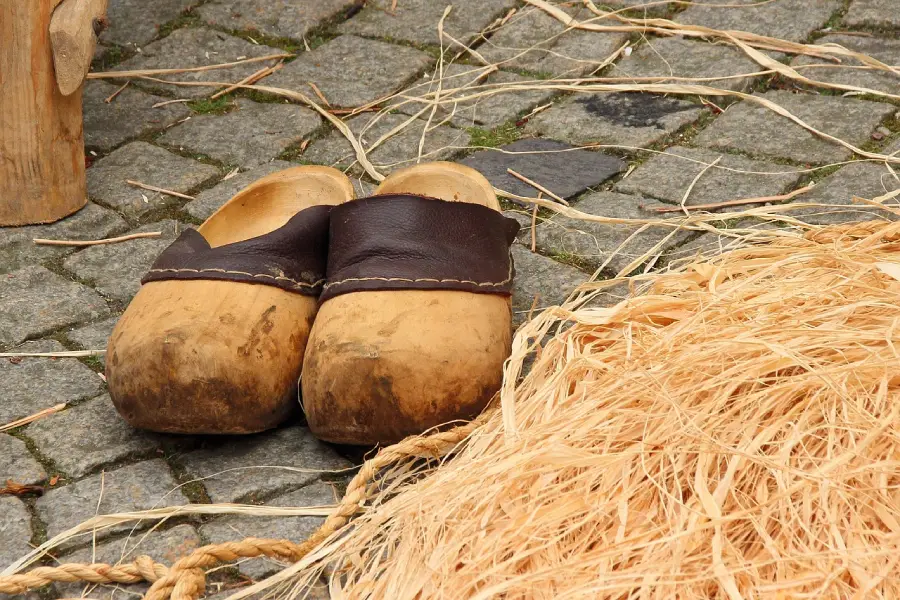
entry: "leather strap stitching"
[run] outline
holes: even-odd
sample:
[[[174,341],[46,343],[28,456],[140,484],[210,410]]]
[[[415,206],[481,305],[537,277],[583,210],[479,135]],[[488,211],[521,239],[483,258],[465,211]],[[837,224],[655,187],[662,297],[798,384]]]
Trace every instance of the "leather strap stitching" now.
[[[165,269],[150,269],[147,273],[162,273],[166,272],[173,273],[177,273],[188,272],[193,273],[216,272],[225,274],[244,275],[256,278],[266,278],[274,280],[287,281],[293,283],[296,287],[313,288],[320,286],[324,282],[324,278],[312,283],[308,283],[281,276],[274,276],[266,274],[257,274],[241,271],[228,270],[216,268],[196,269],[191,269],[183,268],[181,269],[167,268]]]
[[[508,275],[506,279],[500,282],[478,282],[470,280],[448,279],[420,278],[414,279],[394,277],[376,277],[348,278],[334,282],[326,283],[323,288],[323,291],[333,286],[351,282],[368,281],[403,282],[416,283],[420,282],[439,283],[448,283],[469,284],[481,287],[492,287],[503,286],[509,283],[513,278],[513,270],[514,266],[511,252],[510,251]]]

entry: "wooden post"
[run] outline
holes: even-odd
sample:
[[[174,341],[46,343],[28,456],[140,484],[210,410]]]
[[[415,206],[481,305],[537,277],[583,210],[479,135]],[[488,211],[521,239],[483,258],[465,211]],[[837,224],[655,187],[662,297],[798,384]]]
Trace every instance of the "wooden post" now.
[[[0,0],[0,226],[35,224],[56,221],[82,208],[86,203],[81,84],[88,69],[95,39],[93,22],[105,12],[106,0],[67,0],[54,12],[61,0]],[[51,48],[51,19],[54,23],[55,48]],[[53,58],[61,70],[57,74]]]

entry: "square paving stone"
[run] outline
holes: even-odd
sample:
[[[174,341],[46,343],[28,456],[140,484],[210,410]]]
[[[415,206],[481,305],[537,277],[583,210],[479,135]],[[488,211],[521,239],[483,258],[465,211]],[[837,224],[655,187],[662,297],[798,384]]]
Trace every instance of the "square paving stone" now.
[[[115,300],[126,302],[132,298],[140,288],[141,279],[162,251],[173,242],[187,226],[174,220],[165,220],[140,227],[130,233],[158,231],[163,233],[159,238],[139,238],[115,244],[92,246],[73,254],[64,261],[64,267],[81,278],[92,281],[97,290]]]
[[[100,393],[103,381],[92,370],[73,358],[30,357],[32,358],[0,359],[0,425],[35,413],[58,404],[93,397]],[[12,349],[16,352],[60,352],[66,349],[58,342],[53,340],[30,341]],[[46,418],[51,421],[55,415]]]
[[[213,544],[237,540],[249,537],[293,540],[298,542],[307,538],[325,521],[323,517],[243,517],[229,516],[216,520],[201,527],[201,534]],[[308,507],[333,505],[337,503],[333,486],[323,482],[316,482],[296,491],[266,503],[267,506],[282,507]],[[254,580],[260,580],[266,576],[282,569],[288,564],[264,558],[240,561],[237,567],[241,573]]]
[[[577,149],[560,141],[541,139],[525,139],[499,148],[500,152],[492,149],[476,152],[460,162],[479,171],[497,188],[522,196],[535,197],[537,193],[536,189],[507,173],[507,169],[511,169],[543,186],[561,197],[567,199],[588,188],[601,183],[624,169],[626,164],[618,158],[596,152]]]
[[[119,314],[108,319],[77,328],[72,331],[65,333],[66,338],[86,350],[101,350],[106,348],[113,329],[119,318]],[[96,357],[105,367],[105,353]]]
[[[419,143],[427,124],[425,120],[415,119],[400,131],[368,153],[368,159],[382,174],[415,164],[418,160]],[[353,174],[363,171],[356,163],[356,156],[350,144],[341,133],[334,131],[324,138],[312,143],[302,157],[304,162],[350,169]],[[433,124],[426,132],[421,161],[447,160],[470,144],[470,136],[467,132]],[[387,114],[379,116],[371,112],[350,119],[347,124],[367,151],[380,137],[411,118],[400,114]]]
[[[355,107],[377,99],[397,90],[432,62],[432,58],[424,52],[411,48],[363,38],[351,35],[342,35],[311,51],[300,54],[298,58],[273,75],[262,79],[262,85],[287,88],[304,93],[317,100],[310,83],[314,83],[332,106]]]
[[[796,168],[703,149],[673,147],[660,154],[656,154],[648,161],[640,166],[630,175],[616,184],[615,189],[621,192],[642,195],[680,204],[687,190],[691,190],[685,205],[714,203],[740,199],[782,194],[792,189],[801,176]],[[721,159],[715,165],[707,169],[716,159]],[[694,183],[695,178],[702,172],[702,176]]]
[[[610,76],[629,78],[664,77],[707,78],[728,77],[743,73],[753,73],[764,69],[744,53],[727,46],[674,38],[648,38],[646,43],[640,46],[629,56],[618,62],[614,67]],[[753,78],[740,78],[697,83],[718,88],[745,91],[750,87]],[[652,83],[680,83],[668,79]]]
[[[231,30],[255,30],[271,36],[292,38],[298,41],[322,23],[338,16],[344,10],[353,4],[352,0],[213,0],[198,7],[196,11],[204,21],[212,25]]]
[[[397,3],[396,10],[391,11],[392,0],[369,0],[362,11],[339,27],[339,31],[374,37],[380,37],[422,44],[439,45],[438,24],[446,7],[451,2],[439,2],[432,0],[405,0]],[[461,42],[467,42],[515,4],[514,0],[454,0],[452,13],[444,20],[444,31]],[[447,48],[454,43],[445,38],[443,45]]]
[[[306,427],[292,426],[249,437],[219,437],[206,440],[204,448],[183,455],[180,460],[192,476],[204,478],[202,482],[213,502],[232,502],[250,500],[277,492],[288,491],[308,484],[319,478],[320,473],[311,471],[332,471],[346,468],[351,465],[328,446],[314,438]]]
[[[136,511],[188,504],[189,500],[183,494],[163,459],[154,459],[91,476],[77,482],[50,490],[36,502],[36,509],[42,521],[47,524],[47,537],[50,538],[97,515]],[[123,523],[96,533],[98,538],[112,533],[150,526],[156,521]],[[75,539],[78,543],[91,541],[92,533],[88,533]]]
[[[462,64],[452,64],[445,66],[440,84],[441,97],[452,102],[439,105],[431,122],[436,123],[448,121],[458,127],[479,127],[491,129],[517,116],[530,108],[543,102],[552,95],[552,91],[537,90],[523,91],[508,91],[470,100],[453,101],[454,98],[461,98],[489,90],[479,89],[481,83],[494,85],[515,82],[530,81],[527,77],[505,72],[495,72],[485,76],[486,69]],[[404,95],[420,97],[422,101],[399,104],[396,110],[408,115],[416,114],[423,109],[428,109],[419,118],[427,119],[432,110],[425,95],[437,93],[438,87],[438,74],[411,89],[404,90]]]
[[[900,11],[895,0],[853,0],[847,13],[843,18],[843,24],[853,27],[864,26],[882,27],[886,26],[895,27],[900,27]]]
[[[865,204],[851,202],[854,196],[871,200],[877,197],[900,188],[900,184],[883,164],[859,161],[841,167],[838,171],[818,182],[813,190],[796,198],[793,202],[802,203],[817,203],[830,206],[815,207],[786,211],[785,214],[811,224],[826,225],[869,220],[893,220],[897,218],[888,212]],[[900,209],[900,199],[894,198],[885,204],[895,210]]]
[[[239,38],[205,28],[184,28],[173,31],[169,36],[142,47],[142,52],[117,66],[121,70],[131,70],[198,67],[237,61],[243,59],[283,53],[281,50],[263,45],[256,45]],[[247,63],[229,68],[162,76],[161,79],[172,81],[203,82],[237,82],[266,66],[274,64],[276,58],[271,61]],[[208,96],[216,91],[218,87],[169,85],[156,82],[146,82],[147,86],[166,90],[179,98],[198,98]]]
[[[502,68],[517,68],[554,76],[568,75],[572,77],[592,72],[626,41],[628,36],[624,33],[606,33],[569,29],[556,18],[537,8],[529,7],[516,12],[502,27],[486,36],[477,51],[492,63],[501,63]],[[595,17],[583,7],[567,10],[574,18],[582,20]]]
[[[34,265],[0,276],[0,347],[11,345],[75,323],[98,319],[109,314],[109,309],[102,297],[88,287],[63,278],[40,266]]]
[[[862,87],[895,94],[900,88],[900,76],[883,71],[839,68],[835,68],[833,63],[811,56],[798,56],[790,65],[794,67],[805,65],[827,65],[821,68],[798,69],[800,73],[811,79],[832,83]],[[843,35],[829,35],[816,40],[816,44],[834,43],[870,56],[888,65],[900,65],[900,40],[877,37],[870,37]],[[848,57],[841,57],[842,65],[849,66],[861,66],[860,62]],[[900,4],[896,12],[900,13]]]
[[[128,185],[125,180],[132,180],[177,192],[185,193],[219,176],[218,168],[176,155],[161,148],[142,142],[132,142],[118,149],[95,163],[87,172],[88,193],[91,198],[113,207],[132,217],[138,217],[152,210],[181,202],[177,198]]]
[[[764,155],[810,163],[825,164],[842,161],[850,157],[851,152],[844,147],[821,138],[763,106],[744,101],[732,106],[698,136],[697,143],[702,146],[743,151],[753,155]],[[818,130],[858,146],[866,142],[881,120],[897,109],[893,105],[841,97],[794,94],[784,91],[770,91],[761,96],[780,106]]]
[[[106,394],[37,422],[27,427],[25,435],[34,441],[41,452],[69,475],[78,478],[102,466],[131,457],[149,454],[158,448],[158,441],[153,435],[134,429],[119,417],[108,394]]]
[[[35,484],[45,479],[47,475],[43,468],[29,452],[24,442],[10,435],[0,434],[0,482],[11,480],[17,483],[26,485]]]
[[[703,108],[699,105],[673,98],[641,93],[601,93],[589,95],[575,95],[540,113],[529,120],[526,131],[535,135],[550,137],[578,145],[603,144],[631,147],[644,147],[652,144],[682,127],[696,121],[703,113]]]
[[[671,228],[649,227],[622,246],[640,227],[636,225],[599,223],[555,215],[538,226],[536,234],[538,248],[548,253],[575,257],[595,269],[612,257],[607,267],[608,271],[618,273],[630,263],[652,249],[672,232]],[[658,213],[653,212],[654,207],[667,206],[642,197],[608,192],[598,192],[581,199],[574,205],[575,209],[588,214],[617,218],[640,219],[659,218]],[[663,257],[669,250],[690,238],[690,232],[677,232],[655,252]]]
[[[196,3],[196,0],[154,0],[150,2],[143,0],[109,0],[107,11],[107,17],[109,21],[109,28],[100,35],[100,42],[107,44],[129,45],[142,46],[157,37],[159,26],[175,19],[184,11]]]
[[[207,155],[226,164],[251,168],[272,160],[290,145],[301,141],[322,124],[321,118],[311,110],[290,104],[258,103],[244,99],[236,100],[234,110],[224,115],[199,115],[169,130],[159,139],[159,143],[191,152]]]
[[[31,525],[31,517],[25,505],[21,500],[12,497],[0,496],[0,567],[4,568],[25,555],[33,549],[29,543],[32,536]]]
[[[272,161],[240,173],[229,179],[222,181],[213,187],[199,193],[194,200],[187,203],[183,208],[186,212],[198,219],[205,220],[240,191],[261,178],[272,173],[297,166],[296,164],[284,161]]]
[[[117,539],[82,548],[66,555],[62,562],[71,563],[101,563],[115,565],[132,563],[139,555],[146,555],[158,562],[170,565],[202,545],[200,537],[192,525],[178,525],[168,530],[136,533]],[[144,583],[128,585],[120,584],[59,583],[54,585],[63,598],[91,598],[97,600],[122,600],[130,596],[145,594],[151,585]]]
[[[675,20],[680,23],[703,26],[715,29],[747,31],[753,33],[797,42],[803,41],[813,32],[822,27],[837,10],[841,8],[842,0],[780,0],[762,5],[756,0],[739,0],[728,4],[747,4],[756,6],[732,7],[702,6],[704,4],[723,4],[715,0],[705,2],[697,3],[676,16]]]
[[[108,103],[105,101],[121,87],[101,81],[92,80],[85,83],[83,95],[84,133],[86,147],[95,149],[105,152],[127,141],[138,137],[146,133],[164,129],[191,114],[191,110],[183,103],[175,103],[153,108],[153,105],[168,99],[145,93],[130,85],[120,92]]]
[[[515,262],[516,274],[514,282],[512,299],[513,311],[513,326],[517,327],[524,323],[533,307],[535,316],[548,307],[561,304],[576,287],[589,279],[588,275],[572,266],[566,265],[532,252],[522,245],[514,244],[511,249],[512,255]]]
[[[114,212],[89,202],[86,206],[70,216],[51,224],[20,227],[8,227],[0,228],[0,274],[10,272],[23,266],[66,255],[74,251],[76,247],[37,245],[32,240],[36,238],[53,239],[79,239],[83,240],[102,239],[127,229],[127,223]]]

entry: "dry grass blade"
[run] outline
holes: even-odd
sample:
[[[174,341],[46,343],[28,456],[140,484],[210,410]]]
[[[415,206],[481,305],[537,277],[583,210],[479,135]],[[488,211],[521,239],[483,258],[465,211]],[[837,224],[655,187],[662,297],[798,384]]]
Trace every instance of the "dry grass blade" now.
[[[543,193],[554,199],[565,206],[570,206],[570,204],[563,198],[543,186],[508,167],[507,173],[529,185],[538,191],[538,198],[540,198],[540,193]]]
[[[178,192],[132,180],[127,179],[126,183],[132,186],[180,198],[188,200],[195,200],[196,198],[192,196]]]
[[[66,408],[66,403],[61,403],[52,407],[26,417],[18,419],[0,426],[0,432],[5,432],[31,423],[61,411]]]
[[[162,69],[150,69],[119,71],[95,72],[87,74],[87,79],[102,79],[136,77],[144,77],[195,72],[201,72],[213,70],[226,69],[245,64],[270,60],[283,59],[293,57],[293,54],[281,53],[251,58],[231,62],[197,67]]]
[[[284,62],[280,62],[273,66],[261,69],[246,77],[235,84],[217,92],[209,97],[212,101],[239,88],[240,85],[253,83],[278,71],[284,66]]]
[[[39,238],[34,238],[33,243],[37,245],[66,246],[73,246],[82,247],[118,243],[136,239],[151,238],[157,238],[161,236],[162,232],[156,231],[154,232],[143,232],[99,240],[55,240]]]
[[[806,193],[815,188],[814,184],[810,184],[786,194],[760,197],[745,198],[721,202],[669,208],[667,207],[655,208],[653,212],[662,213],[684,212],[686,210],[707,210],[733,206],[771,202],[787,201]]]

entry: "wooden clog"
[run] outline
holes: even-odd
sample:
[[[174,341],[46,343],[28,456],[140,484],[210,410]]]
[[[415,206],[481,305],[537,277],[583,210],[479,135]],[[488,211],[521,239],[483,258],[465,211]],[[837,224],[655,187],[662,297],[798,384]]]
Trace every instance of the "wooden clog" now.
[[[454,420],[471,418],[478,414],[501,386],[503,363],[510,353],[512,260],[508,251],[519,225],[503,216],[491,184],[476,170],[453,163],[428,163],[397,171],[381,184],[374,197],[350,202],[332,212],[328,275],[322,303],[311,333],[301,381],[303,406],[311,431],[320,439],[339,443],[363,445],[392,442]],[[337,296],[334,287],[344,288]]]
[[[336,205],[354,197],[352,184],[343,173],[327,167],[301,166],[268,175],[241,191],[197,229],[179,238],[181,254],[200,247],[199,258],[170,257],[164,252],[114,329],[108,345],[106,375],[112,400],[121,415],[133,426],[161,432],[223,434],[258,432],[278,425],[297,409],[298,382],[308,337],[316,312],[327,247],[328,209],[318,207]],[[322,256],[297,258],[321,263],[321,274],[298,268],[290,252],[316,252]],[[295,236],[307,226],[315,241]],[[188,260],[187,267],[173,266],[172,260]],[[282,251],[280,256],[267,256],[271,248]]]

